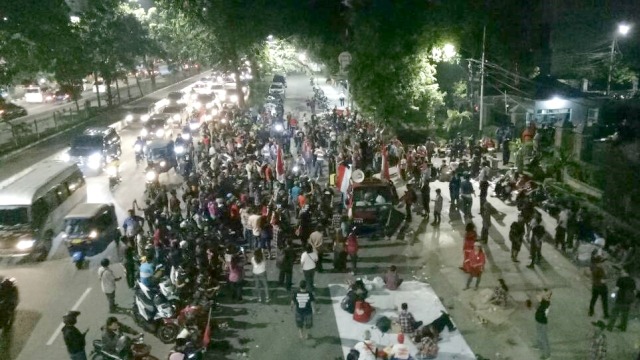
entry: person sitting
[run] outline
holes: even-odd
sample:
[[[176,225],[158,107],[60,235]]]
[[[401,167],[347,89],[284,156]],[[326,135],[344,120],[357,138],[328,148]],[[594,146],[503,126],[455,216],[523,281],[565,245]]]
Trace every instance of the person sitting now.
[[[408,360],[412,358],[410,354],[408,347],[404,343],[405,339],[405,335],[403,333],[399,333],[397,337],[397,344],[392,345],[390,349],[386,351],[390,360]]]
[[[443,331],[446,326],[449,332],[452,332],[458,329],[455,326],[452,322],[449,314],[441,310],[441,316],[436,319],[429,324],[428,327],[435,331],[439,334]]]
[[[438,333],[433,326],[429,325],[421,328],[414,338],[414,342],[417,344],[418,352],[415,357],[419,360],[433,359],[437,358],[439,348],[437,343],[439,339]]]
[[[363,338],[363,341],[357,343],[354,348],[359,354],[358,360],[375,360],[377,357],[377,347],[375,342],[371,340],[371,333],[369,330],[365,330]]]
[[[495,305],[502,306],[506,306],[508,297],[508,293],[509,289],[504,280],[505,279],[498,279],[499,283],[499,286],[495,287],[492,295],[489,301]]]
[[[422,321],[416,321],[413,315],[408,311],[408,307],[407,303],[401,303],[401,311],[399,315],[399,321],[402,334],[403,333],[411,334],[415,332],[423,323]]]
[[[125,358],[129,356],[131,351],[127,343],[128,341],[120,341],[121,337],[126,336],[123,334],[129,334],[134,335],[137,337],[142,335],[131,328],[119,322],[116,317],[107,317],[106,325],[101,328],[102,332],[102,339],[103,351],[107,353]]]
[[[383,279],[385,284],[385,287],[390,290],[397,290],[400,285],[402,284],[403,280],[404,279],[400,279],[395,265],[391,265],[388,270]]]
[[[368,295],[368,291],[365,286],[362,280],[358,279],[352,284],[351,284],[346,296],[341,302],[342,309],[352,314],[353,314],[355,310],[356,302],[361,301],[365,301]]]

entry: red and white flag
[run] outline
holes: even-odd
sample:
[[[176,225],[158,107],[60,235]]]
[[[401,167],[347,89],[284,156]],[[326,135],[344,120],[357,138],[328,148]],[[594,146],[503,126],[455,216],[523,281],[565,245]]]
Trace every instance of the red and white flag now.
[[[336,183],[336,187],[339,189],[341,193],[346,193],[349,187],[352,171],[350,166],[344,164],[340,164],[337,170]]]
[[[277,148],[276,170],[276,179],[281,183],[285,183],[285,168],[283,158],[282,148],[279,144]]]
[[[381,154],[382,152],[382,164],[380,176],[381,179],[389,181],[390,179],[389,167],[388,156],[387,147],[383,144]]]

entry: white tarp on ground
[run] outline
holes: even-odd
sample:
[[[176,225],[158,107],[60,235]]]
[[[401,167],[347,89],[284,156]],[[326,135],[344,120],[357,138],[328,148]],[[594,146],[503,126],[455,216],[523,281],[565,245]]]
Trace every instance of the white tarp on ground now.
[[[398,290],[394,291],[383,289],[375,289],[369,292],[369,296],[367,300],[376,310],[369,322],[365,324],[354,321],[351,314],[341,309],[340,302],[347,292],[347,285],[337,284],[329,284],[334,311],[345,358],[349,351],[357,342],[361,341],[365,330],[370,330],[374,341],[382,347],[396,343],[397,334],[382,334],[375,326],[376,320],[381,316],[386,316],[390,318],[397,318],[400,306],[404,302],[408,303],[409,310],[414,316],[417,321],[423,321],[426,325],[438,318],[445,309],[434,290],[428,285],[417,281],[409,281],[403,283]],[[474,354],[458,330],[452,333],[445,329],[441,335],[442,340],[438,343],[440,350],[437,359],[441,360],[448,359],[467,360],[476,359]],[[417,349],[407,335],[405,342],[408,346],[412,355],[416,355]]]

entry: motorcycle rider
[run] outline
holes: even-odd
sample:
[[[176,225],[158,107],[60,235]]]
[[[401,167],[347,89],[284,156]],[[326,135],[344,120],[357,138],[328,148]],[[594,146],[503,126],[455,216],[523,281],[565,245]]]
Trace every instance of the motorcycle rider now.
[[[183,360],[187,358],[187,356],[185,352],[185,349],[187,344],[187,340],[184,338],[177,338],[175,344],[174,348],[171,350],[168,356],[168,360]]]
[[[83,334],[74,326],[77,322],[77,318],[80,312],[76,311],[70,311],[65,315],[63,317],[64,326],[61,331],[63,335],[63,338],[71,360],[87,360],[85,349],[86,343],[85,338],[89,328]]]
[[[138,136],[133,146],[135,154],[136,162],[137,163],[139,162],[142,157],[145,145],[146,145],[145,141],[139,136]]]
[[[131,356],[130,342],[131,342],[130,338],[125,335],[126,334],[134,335],[135,337],[139,337],[143,335],[125,325],[120,323],[116,317],[111,316],[107,318],[106,325],[101,328],[102,332],[102,338],[103,352],[126,359]]]
[[[129,209],[128,211],[129,215],[124,221],[122,226],[124,230],[126,236],[130,241],[134,239],[136,235],[137,235],[143,232],[143,228],[144,220],[142,217],[136,215],[134,209]]]

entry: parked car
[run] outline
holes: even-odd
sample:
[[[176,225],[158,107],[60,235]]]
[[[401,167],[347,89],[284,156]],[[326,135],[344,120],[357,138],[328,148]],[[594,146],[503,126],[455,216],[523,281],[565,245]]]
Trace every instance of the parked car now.
[[[17,105],[10,102],[0,102],[0,119],[4,121],[13,119],[27,115],[27,110],[23,107]]]
[[[276,95],[280,95],[284,97],[285,95],[285,88],[283,84],[281,83],[272,83],[269,89],[269,94]]]
[[[287,85],[286,78],[284,75],[279,75],[277,74],[273,76],[272,84],[273,83],[281,83],[286,89]]]

